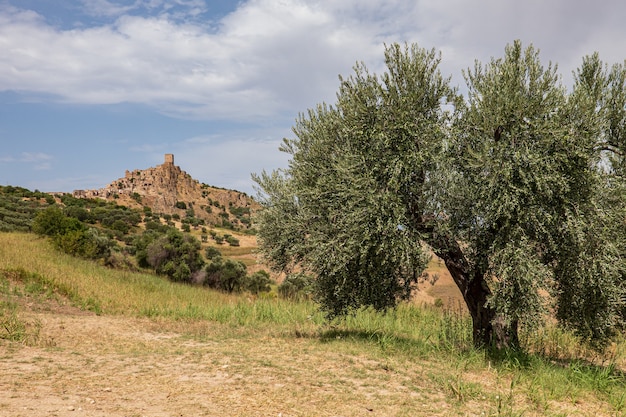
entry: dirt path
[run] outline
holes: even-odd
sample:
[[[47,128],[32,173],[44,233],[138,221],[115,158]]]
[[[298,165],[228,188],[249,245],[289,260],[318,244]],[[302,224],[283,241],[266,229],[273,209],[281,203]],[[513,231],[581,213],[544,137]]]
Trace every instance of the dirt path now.
[[[337,350],[332,344],[320,346],[318,339],[273,336],[251,337],[244,329],[209,323],[195,323],[194,337],[188,337],[176,331],[182,324],[170,321],[160,323],[146,319],[112,316],[98,316],[69,307],[60,307],[47,311],[41,308],[28,314],[28,320],[40,322],[41,326],[38,342],[32,346],[0,340],[0,416],[152,416],[156,417],[193,416],[395,416],[399,402],[409,402],[409,408],[432,416],[434,410],[443,411],[448,407],[443,396],[429,388],[421,392],[406,388],[416,386],[414,375],[393,374],[391,362],[381,362]]]

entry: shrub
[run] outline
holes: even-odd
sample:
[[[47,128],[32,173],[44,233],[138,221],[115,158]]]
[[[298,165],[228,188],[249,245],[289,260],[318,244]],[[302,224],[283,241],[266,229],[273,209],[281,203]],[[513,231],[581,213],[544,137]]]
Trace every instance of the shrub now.
[[[84,228],[79,230],[70,230],[65,233],[54,236],[53,240],[56,246],[65,253],[75,256],[91,259],[106,259],[110,256],[112,244],[111,240],[107,236],[100,234],[96,228]]]
[[[240,245],[240,241],[238,239],[231,235],[225,235],[224,238],[229,245],[235,247],[241,246]]]
[[[210,246],[205,249],[205,257],[209,260],[213,260],[217,258],[222,256],[220,251],[217,248]]]
[[[130,230],[130,226],[125,222],[119,219],[113,222],[110,227],[113,230],[119,231],[123,234],[127,234]]]
[[[61,209],[55,206],[50,206],[38,213],[35,217],[32,227],[33,232],[45,236],[51,236],[62,235],[70,231],[83,230],[84,226],[77,218],[69,218],[65,216]]]
[[[183,233],[174,229],[169,229],[166,234],[156,237],[153,235],[146,236],[144,241],[139,241],[140,246],[145,244],[145,248],[140,252],[138,251],[137,258],[140,266],[146,263],[154,269],[156,273],[165,275],[174,281],[183,282],[191,282],[191,277],[193,273],[201,269],[204,265],[204,261],[199,252],[201,245],[199,241],[193,236]]]
[[[83,222],[89,222],[93,221],[93,218],[88,210],[83,207],[79,206],[69,206],[65,208],[64,213],[68,217],[72,217],[77,219]]]
[[[294,274],[289,274],[282,283],[278,286],[278,293],[284,298],[296,300],[310,299],[313,292],[313,288],[314,282],[312,277],[303,273],[296,273]]]
[[[269,273],[264,270],[259,270],[261,271],[256,272],[247,278],[245,284],[245,289],[251,293],[256,295],[262,292],[269,292],[271,289],[271,285],[273,281],[271,279]]]
[[[244,287],[246,279],[246,265],[239,261],[234,261],[229,259],[225,260],[220,257],[214,259],[206,268],[206,279],[204,284],[212,288],[231,293],[234,292],[240,292]]]

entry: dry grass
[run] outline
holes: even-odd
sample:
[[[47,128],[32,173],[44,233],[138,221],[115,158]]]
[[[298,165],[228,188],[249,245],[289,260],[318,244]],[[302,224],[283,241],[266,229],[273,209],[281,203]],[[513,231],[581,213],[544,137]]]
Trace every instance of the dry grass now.
[[[613,416],[626,415],[625,380],[611,366],[625,366],[624,343],[616,344],[602,367],[594,367],[581,360],[566,359],[576,353],[562,333],[550,336],[553,343],[568,343],[561,351],[564,362],[552,362],[544,357],[513,354],[497,360],[471,348],[468,343],[469,325],[464,315],[430,307],[403,306],[388,316],[362,312],[344,322],[327,325],[311,303],[297,303],[226,295],[199,288],[173,284],[150,275],[118,272],[59,254],[33,235],[0,234],[0,271],[4,271],[0,297],[17,305],[18,319],[26,323],[40,323],[37,338],[21,341],[0,340],[0,415],[21,416],[55,415],[60,416],[204,416],[449,416],[470,415],[513,416],[574,415]],[[24,276],[49,283],[38,288]]]

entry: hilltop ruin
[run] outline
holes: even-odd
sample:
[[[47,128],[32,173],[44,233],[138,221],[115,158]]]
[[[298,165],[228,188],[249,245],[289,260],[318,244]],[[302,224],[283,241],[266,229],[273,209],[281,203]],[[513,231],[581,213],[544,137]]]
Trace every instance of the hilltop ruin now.
[[[119,204],[135,207],[149,207],[153,212],[172,215],[177,213],[182,217],[190,214],[190,209],[197,218],[203,219],[210,223],[219,225],[225,220],[237,226],[246,226],[241,221],[240,213],[249,213],[258,208],[258,203],[243,193],[237,191],[218,188],[203,184],[174,164],[174,154],[165,154],[163,164],[143,170],[136,169],[132,171],[126,170],[124,177],[117,179],[103,188],[92,190],[75,190],[72,195],[77,198],[94,198],[115,201]]]

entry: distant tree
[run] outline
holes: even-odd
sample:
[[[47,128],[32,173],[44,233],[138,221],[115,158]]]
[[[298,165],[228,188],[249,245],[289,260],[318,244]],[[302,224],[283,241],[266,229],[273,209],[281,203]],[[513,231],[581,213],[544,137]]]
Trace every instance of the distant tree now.
[[[310,276],[303,273],[293,273],[286,276],[282,283],[278,287],[278,294],[284,298],[295,300],[299,300],[310,299],[314,291],[314,279]]]
[[[216,248],[212,246],[210,246],[205,249],[205,255],[208,260],[214,260],[214,259],[222,256],[220,251]]]
[[[176,230],[177,229],[170,229],[164,234],[152,231],[147,231],[135,240],[136,255],[138,264],[143,267],[148,266],[154,268],[156,273],[165,275],[174,281],[183,282],[191,282],[192,276],[195,272],[200,270],[204,266],[204,262],[200,253],[201,245],[199,241],[194,237]]]
[[[71,231],[80,231],[85,229],[85,226],[76,218],[67,217],[61,209],[57,206],[50,206],[36,214],[32,227],[32,231],[40,235],[51,236],[62,235]]]
[[[231,235],[224,235],[224,238],[227,243],[231,246],[236,247],[240,246],[240,240],[235,237]]]
[[[234,292],[240,292],[244,287],[246,280],[246,266],[242,262],[229,259],[225,259],[221,257],[213,258],[212,262],[206,267],[206,276],[205,285],[223,291],[231,293]]]
[[[200,253],[201,246],[199,240],[190,235],[182,233],[174,229],[169,229],[166,234],[159,237],[149,244],[146,250],[146,260],[149,265],[153,267],[156,273],[166,275],[174,281],[183,282],[191,282],[191,278],[192,274],[201,269],[204,265],[204,261]]]
[[[245,281],[245,289],[252,294],[256,295],[262,292],[267,292],[271,291],[271,287],[272,281],[268,272],[264,270],[260,270],[249,276],[247,278]]]
[[[90,213],[86,208],[79,206],[72,205],[66,207],[63,211],[67,217],[73,217],[83,222],[92,222],[93,218]]]

